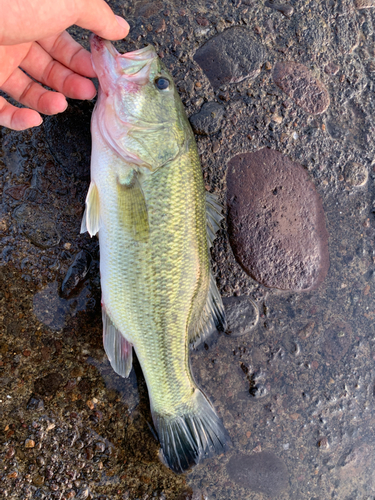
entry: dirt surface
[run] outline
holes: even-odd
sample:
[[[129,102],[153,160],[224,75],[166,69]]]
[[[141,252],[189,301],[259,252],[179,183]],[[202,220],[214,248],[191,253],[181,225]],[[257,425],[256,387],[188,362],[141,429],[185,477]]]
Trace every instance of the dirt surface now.
[[[188,114],[193,118],[206,188],[226,203],[228,163],[236,156],[270,148],[302,166],[322,201],[329,238],[330,269],[323,283],[310,292],[287,292],[265,287],[251,278],[234,259],[225,220],[212,249],[213,270],[230,317],[227,333],[217,334],[191,356],[196,380],[212,400],[231,437],[233,447],[224,455],[205,461],[187,474],[176,476],[158,460],[158,445],[153,435],[145,382],[136,360],[129,379],[123,380],[112,371],[102,347],[100,303],[99,251],[97,241],[79,233],[89,179],[90,117],[94,102],[71,102],[66,113],[45,119],[43,127],[20,133],[0,128],[0,499],[180,500],[261,500],[270,498],[298,500],[373,500],[375,496],[375,398],[375,302],[374,94],[375,86],[375,2],[367,0],[291,1],[287,3],[258,0],[109,2],[115,11],[129,20],[132,29],[127,40],[116,44],[120,50],[133,50],[151,42],[173,75]],[[72,28],[70,33],[87,48],[88,33]]]

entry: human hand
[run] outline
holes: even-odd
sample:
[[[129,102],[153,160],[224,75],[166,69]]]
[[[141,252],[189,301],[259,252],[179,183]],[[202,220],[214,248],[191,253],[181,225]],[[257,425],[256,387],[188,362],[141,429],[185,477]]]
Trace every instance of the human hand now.
[[[0,95],[0,125],[16,130],[22,130],[42,124],[40,113],[51,115],[64,111],[68,105],[65,97],[80,99],[92,99],[96,92],[93,82],[85,77],[92,78],[96,76],[92,66],[90,54],[64,30],[74,24],[91,31],[106,39],[115,40],[123,38],[128,34],[129,26],[125,20],[115,15],[104,0],[0,0],[0,89],[13,98],[30,109],[15,107]],[[38,82],[58,91],[54,92],[45,89]]]

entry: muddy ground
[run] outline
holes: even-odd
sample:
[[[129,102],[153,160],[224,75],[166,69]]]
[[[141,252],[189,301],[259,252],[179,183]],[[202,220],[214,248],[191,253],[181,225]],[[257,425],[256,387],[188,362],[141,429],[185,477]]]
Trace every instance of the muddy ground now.
[[[99,254],[97,239],[79,234],[89,176],[90,146],[90,118],[94,102],[71,102],[65,114],[45,118],[42,127],[19,133],[0,128],[0,497],[10,499],[149,499],[184,500],[220,499],[373,500],[375,496],[375,427],[374,404],[375,351],[374,154],[375,4],[374,0],[291,1],[286,4],[259,0],[132,1],[110,3],[116,13],[124,16],[132,26],[128,39],[115,45],[125,52],[153,43],[174,78],[196,134],[206,189],[217,194],[228,212],[235,200],[259,200],[257,184],[229,193],[228,173],[239,157],[267,148],[280,153],[291,168],[303,168],[308,180],[294,186],[294,199],[308,201],[308,192],[319,193],[309,213],[323,211],[329,239],[311,223],[309,245],[301,245],[305,253],[295,253],[296,242],[309,239],[299,225],[291,221],[286,232],[296,235],[292,246],[286,237],[278,242],[285,250],[281,267],[259,247],[257,251],[227,216],[212,249],[213,270],[228,312],[228,329],[191,354],[195,379],[209,395],[231,436],[232,446],[226,454],[206,461],[185,475],[177,476],[158,461],[158,445],[149,426],[151,420],[145,383],[137,361],[128,380],[121,379],[112,370],[102,348],[100,303]],[[276,215],[290,212],[292,201],[274,188],[281,207],[259,225],[260,232]],[[72,28],[75,38],[88,48],[88,33]],[[313,262],[310,274],[294,272],[305,268],[306,262]],[[246,156],[246,168],[255,156]],[[328,247],[329,267],[324,251]]]

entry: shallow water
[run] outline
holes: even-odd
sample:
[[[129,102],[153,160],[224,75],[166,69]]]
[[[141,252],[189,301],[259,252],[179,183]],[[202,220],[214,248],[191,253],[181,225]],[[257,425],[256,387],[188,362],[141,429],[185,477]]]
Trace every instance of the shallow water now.
[[[205,461],[185,475],[177,476],[160,463],[151,423],[146,386],[137,360],[128,380],[123,380],[113,372],[102,348],[100,301],[99,252],[97,240],[78,234],[89,180],[89,118],[94,104],[74,102],[62,116],[46,118],[44,127],[20,133],[0,129],[0,497],[11,499],[38,498],[207,500],[237,498],[249,500],[278,499],[317,500],[323,498],[370,500],[375,499],[375,418],[374,414],[375,376],[375,267],[373,73],[375,10],[355,10],[351,2],[288,2],[295,8],[291,18],[254,0],[232,2],[128,2],[126,6],[111,2],[116,12],[127,16],[132,26],[131,38],[119,47],[128,50],[153,42],[173,74],[189,116],[200,111],[203,101],[217,101],[225,110],[219,126],[209,125],[210,135],[196,135],[206,186],[225,200],[227,164],[235,154],[271,147],[303,165],[322,199],[329,238],[330,267],[326,279],[316,290],[304,292],[282,291],[261,286],[244,272],[232,254],[225,221],[212,250],[213,269],[228,312],[228,332],[217,334],[191,355],[194,377],[212,400],[231,437],[232,445],[226,454]],[[266,53],[257,75],[214,89],[194,59],[195,50],[215,35],[232,26],[247,27]],[[323,114],[311,115],[273,83],[271,69],[278,60],[303,63],[327,87],[331,103]],[[71,33],[87,47],[87,35],[77,29]],[[65,278],[69,289],[60,290]]]

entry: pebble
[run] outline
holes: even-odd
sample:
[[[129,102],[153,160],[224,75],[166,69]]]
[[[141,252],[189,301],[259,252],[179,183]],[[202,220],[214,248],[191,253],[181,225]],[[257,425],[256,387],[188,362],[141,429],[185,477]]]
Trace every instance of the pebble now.
[[[213,37],[197,50],[194,59],[202,69],[208,78],[212,86],[215,90],[219,89],[222,85],[237,83],[247,78],[255,78],[259,73],[265,57],[265,51],[262,45],[255,40],[250,30],[243,27],[232,27]]]
[[[363,9],[374,8],[375,6],[375,0],[355,0],[354,4],[357,10]]]
[[[31,439],[26,439],[25,444],[25,448],[34,448],[35,446],[35,441]]]
[[[29,186],[27,184],[23,184],[21,185],[13,186],[5,190],[5,193],[13,198],[13,199],[18,201],[22,199],[26,190]]]
[[[323,84],[312,75],[306,66],[298,63],[290,62],[283,63],[277,62],[274,68],[273,77],[276,84],[292,99],[303,109],[310,114],[320,114],[327,110],[330,103],[330,98],[328,92]]]
[[[33,243],[37,246],[43,248],[47,248],[57,246],[61,238],[59,232],[56,227],[54,222],[39,205],[31,203],[25,203],[14,209],[13,216],[17,222],[18,226],[24,235]]]
[[[249,455],[240,453],[232,457],[226,466],[227,472],[231,480],[243,487],[247,488],[253,492],[265,494],[273,498],[277,497],[288,489],[289,476],[287,468],[284,462],[272,452],[266,451],[262,451]]]
[[[44,407],[44,403],[42,399],[37,398],[33,396],[32,396],[27,404],[27,410],[42,411],[43,411]]]
[[[336,75],[340,68],[338,65],[332,62],[331,62],[327,64],[324,69],[325,73],[329,75]]]
[[[141,16],[147,19],[155,15],[161,11],[163,7],[163,3],[159,1],[153,2],[143,0],[143,1],[138,2],[136,5],[136,11],[135,11],[137,16]]]
[[[61,294],[63,298],[69,298],[84,280],[86,276],[89,271],[92,261],[92,256],[86,250],[81,250],[75,257],[74,261],[69,268],[61,286]]]
[[[329,448],[329,444],[328,439],[327,437],[322,437],[318,442],[318,447],[321,449],[327,449]]]
[[[324,280],[329,267],[328,236],[321,199],[303,167],[277,151],[266,148],[255,152],[240,154],[232,158],[228,165],[227,185],[228,231],[231,245],[236,259],[245,271],[256,280],[266,286],[295,291],[307,290],[317,286]]]
[[[34,387],[35,392],[43,396],[49,396],[55,394],[56,392],[61,386],[63,382],[63,376],[58,372],[52,372],[41,378],[35,380]]]
[[[279,4],[268,1],[266,1],[264,6],[271,8],[280,12],[287,18],[291,18],[294,12],[294,9],[292,5],[286,4]]]
[[[194,132],[200,135],[210,135],[216,133],[220,129],[222,120],[224,116],[224,107],[216,102],[208,102],[204,103],[199,112],[193,115],[189,119]]]
[[[362,164],[356,163],[354,162],[347,165],[344,170],[345,178],[348,183],[354,187],[361,187],[365,186],[368,180],[368,171],[366,167]]]
[[[232,337],[236,337],[244,335],[251,331],[257,324],[259,319],[259,311],[257,305],[251,298],[246,296],[238,297],[232,296],[234,297],[229,297],[223,298],[228,327],[226,333]]]

